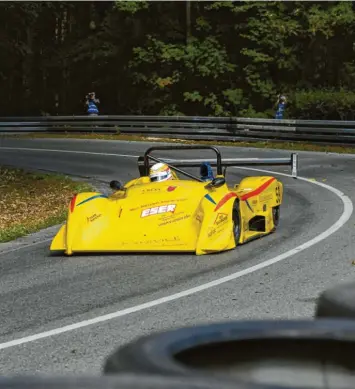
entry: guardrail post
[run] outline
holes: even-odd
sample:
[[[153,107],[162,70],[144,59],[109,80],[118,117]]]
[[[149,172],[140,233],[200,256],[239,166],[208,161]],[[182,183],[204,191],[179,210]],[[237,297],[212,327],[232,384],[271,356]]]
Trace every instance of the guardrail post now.
[[[298,154],[296,153],[292,153],[291,156],[292,173],[292,177],[296,179],[297,179],[298,167]]]

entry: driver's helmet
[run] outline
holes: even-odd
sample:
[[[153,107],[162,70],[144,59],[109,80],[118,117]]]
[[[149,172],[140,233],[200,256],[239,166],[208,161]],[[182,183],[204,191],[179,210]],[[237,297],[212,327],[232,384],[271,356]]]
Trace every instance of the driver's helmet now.
[[[158,182],[173,179],[173,175],[171,170],[168,165],[167,165],[163,163],[156,163],[151,167],[149,175],[150,177],[151,182]]]

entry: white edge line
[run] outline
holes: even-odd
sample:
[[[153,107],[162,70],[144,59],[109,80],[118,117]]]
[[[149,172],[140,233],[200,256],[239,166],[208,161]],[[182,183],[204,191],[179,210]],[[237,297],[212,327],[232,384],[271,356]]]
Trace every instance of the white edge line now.
[[[17,148],[9,147],[4,147],[0,146],[0,151],[1,149],[6,150],[14,150],[31,151],[50,152],[69,153],[78,154],[99,155],[109,156],[134,158],[138,158],[139,156],[130,155],[113,153],[96,152],[92,152],[75,150],[60,150],[56,149],[26,148],[21,148],[15,147]]]
[[[28,247],[32,247],[37,245],[51,241],[54,238],[50,238],[43,240],[39,240],[39,241],[27,244],[23,244],[19,243],[19,245],[20,246],[9,249],[8,249],[1,251],[1,245],[2,244],[11,244],[11,241],[2,243],[1,242],[0,247],[0,257],[3,255],[11,253]],[[21,238],[25,238],[25,239],[31,236],[31,235],[27,236]],[[16,244],[16,240],[12,242]]]
[[[345,225],[353,213],[353,205],[349,197],[337,189],[329,185],[315,181],[302,177],[298,177],[297,179],[322,187],[330,191],[340,198],[343,203],[343,212],[340,218],[329,228],[312,239],[282,254],[258,264],[210,282],[167,296],[128,308],[111,313],[58,328],[40,333],[16,339],[6,342],[0,344],[0,350],[5,349],[57,335],[107,321],[134,313],[185,297],[189,296],[239,278],[265,268],[303,251],[320,242],[328,237]],[[242,167],[241,169],[258,171],[293,178],[292,175],[260,169]]]

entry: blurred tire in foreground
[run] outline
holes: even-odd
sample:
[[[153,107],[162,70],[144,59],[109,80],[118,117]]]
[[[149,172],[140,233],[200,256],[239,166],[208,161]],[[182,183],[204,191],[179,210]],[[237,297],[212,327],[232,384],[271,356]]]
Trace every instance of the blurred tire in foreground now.
[[[316,309],[316,317],[344,318],[355,319],[355,282],[349,283],[341,284],[335,287],[325,291],[321,293],[320,297],[319,297]]]
[[[0,389],[259,389],[249,386],[239,386],[223,384],[216,381],[214,383],[202,378],[188,377],[167,377],[155,375],[156,376],[125,374],[120,375],[96,377],[72,377],[68,378],[58,377],[35,377],[31,376],[0,378]]]
[[[109,357],[104,367],[105,374],[112,374],[124,371],[181,376],[186,377],[202,376],[206,379],[219,379],[221,384],[225,382],[235,382],[236,386],[244,384],[251,385],[277,385],[283,388],[355,388],[355,321],[339,320],[305,321],[249,321],[224,323],[178,329],[141,338],[119,349]]]

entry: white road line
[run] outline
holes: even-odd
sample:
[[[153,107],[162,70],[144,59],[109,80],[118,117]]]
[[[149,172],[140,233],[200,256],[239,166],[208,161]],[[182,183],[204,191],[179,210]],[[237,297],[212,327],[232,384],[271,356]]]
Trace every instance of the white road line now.
[[[27,244],[19,245],[21,246],[13,248],[6,250],[0,251],[0,257],[3,255],[8,254],[13,252],[18,251],[25,248],[31,247],[44,243],[52,241],[53,237],[49,239],[41,240],[39,241]],[[11,242],[7,242],[3,244],[6,244]],[[1,243],[0,245],[0,250],[1,248]],[[25,236],[24,238],[26,238]]]
[[[315,181],[302,177],[298,177],[298,179],[323,188],[328,190],[340,198],[343,203],[343,212],[340,218],[330,227],[322,233],[310,240],[282,254],[258,264],[210,282],[164,297],[111,313],[58,328],[29,336],[24,337],[5,342],[0,344],[0,350],[9,348],[57,335],[114,319],[125,316],[175,300],[192,295],[242,277],[272,265],[301,252],[305,250],[327,238],[344,226],[351,216],[353,212],[353,205],[349,197],[337,189],[329,185]],[[241,169],[258,171],[292,178],[292,175],[260,169],[243,167]]]
[[[113,153],[95,152],[90,152],[74,150],[69,150],[49,149],[44,149],[38,148],[40,149],[34,148],[21,148],[15,147],[17,148],[7,147],[0,147],[0,150],[8,150],[29,151],[50,152],[68,153],[93,155],[108,156],[122,157],[133,158],[137,158],[140,156]]]

